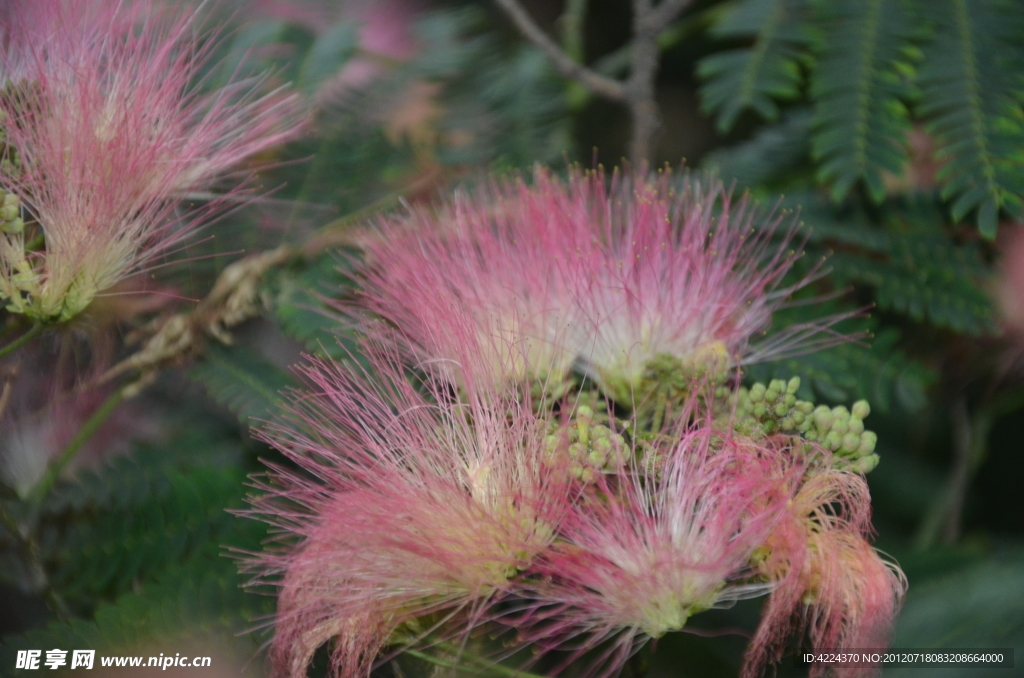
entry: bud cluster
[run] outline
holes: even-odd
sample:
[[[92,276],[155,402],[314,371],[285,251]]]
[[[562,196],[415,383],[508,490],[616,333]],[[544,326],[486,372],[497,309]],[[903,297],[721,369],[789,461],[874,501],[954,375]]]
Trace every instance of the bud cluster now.
[[[749,423],[768,435],[778,432],[796,432],[809,442],[817,443],[831,451],[838,460],[848,464],[861,473],[868,473],[877,466],[880,457],[874,453],[878,434],[864,428],[864,420],[870,413],[870,406],[866,400],[857,401],[850,409],[842,405],[831,408],[795,397],[801,382],[799,377],[794,377],[787,382],[781,379],[774,379],[766,386],[762,383],[756,383],[749,388],[741,387],[735,394],[737,424]],[[720,397],[728,393],[721,386],[716,394]]]
[[[560,433],[549,434],[545,440],[550,460],[559,462],[564,455],[568,457],[568,468],[573,477],[585,483],[593,482],[598,474],[622,465],[627,448],[626,439],[602,423],[598,423],[599,419],[589,405],[579,405],[575,410],[571,425]]]
[[[0,188],[0,231],[6,234],[14,235],[22,233],[25,225],[21,215],[21,202],[18,196],[12,193],[6,193]]]

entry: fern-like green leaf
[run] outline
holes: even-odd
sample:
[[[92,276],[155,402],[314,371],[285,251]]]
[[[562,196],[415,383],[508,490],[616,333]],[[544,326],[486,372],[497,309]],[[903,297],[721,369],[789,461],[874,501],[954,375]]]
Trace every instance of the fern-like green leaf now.
[[[19,636],[5,638],[0,647],[0,666],[13,668],[17,651],[24,649],[96,649],[95,670],[100,668],[101,657],[112,655],[132,655],[151,656],[169,649],[201,648],[235,654],[241,666],[255,654],[259,637],[245,633],[253,628],[255,622],[272,611],[272,598],[247,593],[241,588],[244,582],[233,562],[222,556],[207,556],[169,570],[154,581],[144,584],[138,592],[126,593],[112,603],[101,604],[91,620],[75,619],[68,622],[57,622]],[[77,675],[78,671],[70,671],[67,675]]]
[[[952,201],[951,211],[957,221],[976,209],[978,226],[984,237],[994,237],[1001,209],[1019,218],[1024,217],[1024,111],[1021,104],[1024,93],[1020,74],[1024,17],[1019,3],[1001,0],[931,0],[927,6],[936,28],[933,38],[923,47],[923,63],[918,77],[922,96],[916,112],[927,122],[927,129],[936,138],[938,159],[944,163],[939,175],[943,198]]]
[[[281,392],[296,384],[290,376],[254,350],[240,347],[227,348],[214,346],[206,354],[203,361],[193,367],[189,374],[193,379],[202,383],[212,397],[238,415],[243,423],[266,418],[273,410],[279,401]]]
[[[237,509],[243,506],[245,474],[243,469],[234,467],[214,468],[194,468],[187,474],[172,470],[165,475],[168,491],[151,493],[145,500],[129,507],[112,506],[98,513],[72,517],[68,526],[62,529],[60,535],[48,540],[47,551],[51,554],[52,584],[66,599],[88,601],[117,595],[129,591],[133,582],[146,580],[170,567],[204,554],[215,556],[238,528],[248,527],[248,523],[227,513],[227,509]]]
[[[775,186],[784,178],[806,161],[810,152],[809,138],[812,118],[810,111],[800,108],[790,112],[780,123],[760,129],[752,139],[740,144],[710,153],[702,162],[703,167],[718,174],[727,183],[734,180],[744,188]]]
[[[832,0],[823,6],[821,52],[812,80],[811,95],[815,103],[815,129],[812,142],[813,155],[818,164],[818,180],[831,185],[834,200],[841,200],[858,180],[864,180],[873,199],[878,203],[885,197],[884,172],[900,175],[908,159],[904,141],[910,125],[906,101],[911,97],[910,80],[911,66],[909,58],[917,49],[909,42],[914,32],[914,17],[904,0]]]
[[[900,336],[896,330],[888,330],[880,333],[870,341],[870,347],[863,344],[850,343],[785,360],[751,366],[748,371],[753,380],[766,383],[773,378],[801,377],[803,398],[815,393],[832,402],[848,403],[861,398],[868,399],[872,406],[884,412],[891,408],[895,399],[904,408],[910,410],[920,409],[926,402],[925,390],[934,377],[922,364],[912,360],[895,346]]]
[[[343,358],[353,354],[355,347],[350,330],[343,325],[338,313],[325,303],[325,299],[336,299],[352,291],[353,280],[346,274],[356,254],[348,251],[343,258],[335,254],[328,254],[300,270],[284,270],[270,282],[270,293],[274,301],[275,315],[283,330],[290,336],[303,344],[311,352],[336,358]]]
[[[802,80],[800,64],[810,40],[810,33],[804,18],[806,7],[805,0],[744,0],[736,5],[712,31],[716,37],[733,40],[753,40],[752,46],[718,52],[702,59],[698,66],[698,74],[704,81],[701,91],[702,107],[706,112],[717,114],[719,131],[729,131],[744,110],[753,109],[765,119],[776,120],[779,114],[777,100],[790,100],[798,95]]]

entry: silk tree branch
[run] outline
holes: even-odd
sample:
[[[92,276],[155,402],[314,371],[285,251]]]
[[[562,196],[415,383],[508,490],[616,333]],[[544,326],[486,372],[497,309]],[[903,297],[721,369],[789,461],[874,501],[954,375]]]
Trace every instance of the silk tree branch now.
[[[623,82],[598,74],[572,58],[551,38],[539,27],[518,0],[495,0],[498,4],[509,16],[523,35],[543,52],[562,75],[580,83],[593,93],[616,102],[625,102]]]
[[[652,159],[654,138],[660,126],[660,115],[655,96],[655,84],[659,62],[659,36],[693,0],[664,0],[656,5],[650,0],[633,0],[633,21],[632,38],[628,48],[630,56],[630,73],[626,80],[619,80],[599,74],[574,59],[540,28],[518,0],[495,0],[509,16],[523,35],[543,52],[562,75],[578,82],[594,94],[627,106],[630,113],[632,128],[629,156],[635,166],[648,165]]]

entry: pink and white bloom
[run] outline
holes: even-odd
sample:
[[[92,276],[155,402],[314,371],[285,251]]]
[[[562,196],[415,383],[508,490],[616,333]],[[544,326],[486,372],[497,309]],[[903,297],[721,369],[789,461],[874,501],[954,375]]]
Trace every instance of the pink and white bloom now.
[[[897,565],[883,560],[867,540],[872,531],[869,489],[862,475],[825,466],[814,470],[802,482],[768,540],[759,559],[758,571],[774,585],[762,613],[761,623],[746,653],[743,678],[760,676],[766,663],[779,660],[791,635],[806,633],[814,649],[836,651],[854,648],[886,648],[907,587],[907,580]],[[878,670],[871,668],[832,669],[838,677],[873,676]],[[810,676],[824,675],[827,665],[814,665]],[[826,451],[818,450],[823,459],[829,459]]]
[[[388,353],[370,350],[369,363],[380,379],[376,384],[352,368],[314,361],[303,370],[313,390],[293,397],[288,418],[268,428],[263,436],[302,468],[302,473],[276,470],[264,496],[256,501],[256,511],[300,541],[278,553],[269,552],[258,559],[258,566],[271,581],[279,574],[280,592],[272,657],[280,675],[302,677],[313,653],[320,645],[333,639],[335,675],[366,677],[385,645],[404,646],[468,630],[481,621],[491,603],[512,587],[512,579],[550,545],[567,502],[569,484],[559,470],[544,463],[544,440],[550,424],[515,396],[467,385],[466,398],[456,401],[447,386],[437,381],[418,391],[405,377],[400,366]],[[431,628],[439,619],[447,622],[446,631]],[[431,623],[421,619],[436,613]]]
[[[789,499],[774,480],[778,458],[743,439],[724,438],[717,428],[698,424],[672,432],[621,475],[600,480],[601,492],[578,504],[562,524],[561,538],[530,571],[541,576],[532,587],[524,583],[525,606],[506,620],[520,629],[520,635],[546,649],[570,651],[562,668],[579,661],[583,654],[605,644],[590,666],[588,674],[613,675],[646,640],[684,629],[692,614],[766,593],[771,585],[756,580],[749,561],[773,531]]]
[[[781,217],[761,220],[745,199],[738,202],[714,179],[662,172],[652,179],[640,174],[613,175],[609,185],[603,173],[573,171],[565,182],[540,169],[529,186],[520,179],[497,181],[471,195],[458,195],[452,205],[435,212],[422,209],[382,225],[380,240],[369,245],[364,298],[367,307],[398,327],[422,357],[444,358],[450,351],[443,336],[427,336],[441,307],[456,307],[473,322],[484,342],[529,343],[535,365],[551,366],[557,376],[574,366],[598,381],[607,394],[628,405],[653,361],[665,358],[683,372],[720,374],[734,365],[772,358],[816,346],[811,337],[825,330],[835,319],[793,328],[759,343],[753,340],[770,328],[772,315],[806,279],[784,288],[781,281],[798,256],[789,230],[773,242]],[[517,368],[505,376],[524,377]]]
[[[178,212],[186,194],[218,188],[217,182],[246,159],[294,135],[296,119],[293,98],[281,92],[259,95],[253,82],[235,82],[206,93],[196,85],[214,44],[202,37],[195,14],[149,10],[138,3],[17,0],[4,6],[4,32],[22,37],[8,43],[0,72],[16,76],[0,100],[9,160],[17,160],[0,171],[0,189],[19,198],[25,221],[36,221],[45,236],[45,251],[26,251],[22,232],[0,234],[0,294],[9,309],[40,320],[67,320],[83,310],[97,294],[148,265],[183,241],[213,209]]]
[[[562,347],[570,328],[577,320],[573,299],[576,247],[589,247],[590,235],[574,226],[587,222],[586,204],[572,201],[560,183],[541,171],[533,187],[520,180],[493,182],[472,195],[458,193],[452,203],[438,210],[422,209],[380,225],[379,236],[367,244],[367,261],[362,297],[365,307],[393,324],[416,357],[425,363],[448,363],[466,340],[473,341],[493,380],[534,378],[558,380],[568,372],[576,355]]]

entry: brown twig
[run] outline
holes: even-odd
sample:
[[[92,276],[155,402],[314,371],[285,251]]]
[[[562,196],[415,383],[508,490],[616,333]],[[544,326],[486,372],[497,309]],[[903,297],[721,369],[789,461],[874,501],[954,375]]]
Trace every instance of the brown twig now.
[[[595,94],[626,106],[630,113],[632,128],[629,155],[634,166],[646,166],[652,161],[654,138],[660,127],[660,114],[656,99],[655,81],[659,64],[659,36],[693,0],[664,0],[657,5],[651,0],[633,0],[633,21],[632,38],[629,45],[630,71],[628,78],[623,81],[601,75],[573,58],[541,30],[518,0],[495,0],[509,16],[522,34],[543,52],[562,75],[579,83]]]
[[[536,24],[522,5],[516,0],[495,0],[513,21],[521,33],[536,46],[543,51],[555,67],[563,76],[577,81],[595,94],[614,101],[625,102],[623,82],[598,74],[572,58]]]

